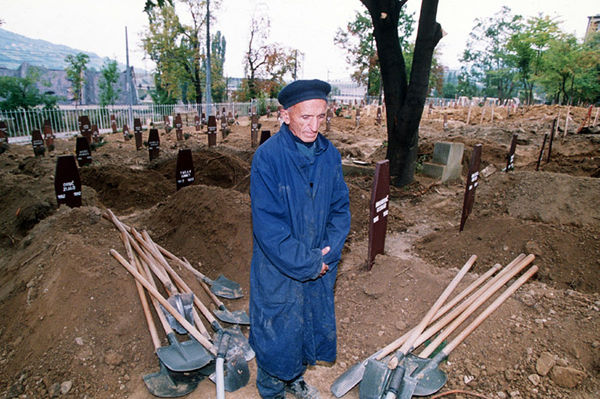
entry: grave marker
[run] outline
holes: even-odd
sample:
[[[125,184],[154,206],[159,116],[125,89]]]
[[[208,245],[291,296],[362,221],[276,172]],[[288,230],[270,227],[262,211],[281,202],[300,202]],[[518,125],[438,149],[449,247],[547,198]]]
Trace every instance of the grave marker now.
[[[217,141],[217,124],[216,119],[214,115],[210,115],[208,121],[208,146],[211,147],[216,145]]]
[[[553,141],[555,134],[556,130],[555,128],[558,122],[556,118],[555,120],[554,118],[550,134],[549,148],[548,150],[547,163],[550,162],[551,156],[552,147]]]
[[[381,107],[378,106],[377,109],[376,118],[376,122],[379,126],[381,124],[382,120],[382,112]]]
[[[74,155],[64,155],[57,158],[54,183],[56,196],[58,205],[65,204],[70,207],[80,207],[82,204],[81,182]],[[83,137],[78,139],[83,139],[87,145],[87,140]]]
[[[76,154],[77,160],[79,167],[85,166],[86,165],[91,164],[92,161],[90,145],[85,137],[76,137]]]
[[[168,133],[170,132],[172,128],[171,123],[171,119],[169,115],[164,115],[163,121],[164,119],[165,132]]]
[[[361,115],[360,112],[360,108],[357,108],[356,111],[356,128],[358,128],[360,124]]]
[[[194,118],[195,131],[197,132],[201,131],[201,124],[200,117],[199,115],[195,115]]]
[[[592,108],[593,110],[593,105],[590,105],[587,113],[579,128],[577,129],[576,134],[579,134],[584,128],[587,122],[589,128],[589,123],[591,118]]]
[[[143,145],[142,126],[141,122],[139,118],[135,118],[134,121],[134,134],[136,147],[136,151],[142,149]]]
[[[232,125],[234,123],[234,119],[231,111],[229,111],[227,117],[228,121],[228,125]]]
[[[95,124],[93,124],[91,130],[92,130],[92,134],[93,142],[95,143],[99,143],[100,141],[100,136],[98,126]]]
[[[87,139],[88,140],[88,144],[91,144],[92,140],[92,133],[90,121],[88,116],[86,115],[81,115],[78,120],[79,128],[81,135]]]
[[[182,125],[183,127],[181,116],[178,112],[175,117],[175,121],[174,121],[176,132],[176,137],[177,141],[181,141],[183,140],[183,136]],[[195,117],[199,120],[198,116]]]
[[[32,131],[32,145],[35,156],[43,156],[45,153],[44,141],[41,134],[40,130],[36,129]]]
[[[44,136],[45,144],[49,151],[53,151],[54,150],[54,146],[53,141],[55,137],[54,137],[52,128],[49,120],[45,120],[44,123],[42,130]]]
[[[117,127],[116,118],[114,114],[111,114],[110,117],[110,121],[112,132],[113,133],[117,133]]]
[[[157,158],[158,158],[160,151],[160,140],[159,136],[158,129],[151,128],[149,132],[148,142],[149,156],[149,160],[151,161]]]
[[[192,153],[190,149],[180,149],[178,153],[176,167],[176,181],[177,191],[183,187],[193,184],[195,180],[195,173],[193,163],[193,158]]]
[[[223,140],[227,135],[227,119],[224,112],[221,115],[220,122],[221,120],[221,130]]]
[[[270,130],[263,130],[262,129],[261,134],[259,145],[263,144],[263,143],[271,137]]]
[[[127,124],[124,124],[123,127],[123,135],[125,140],[129,140],[130,138],[129,128],[128,128]]]
[[[476,189],[478,185],[479,171],[481,156],[482,144],[478,144],[473,147],[467,178],[462,212],[459,232],[463,231],[466,221],[472,210],[474,202]]]
[[[252,112],[251,119],[251,144],[252,148],[256,148],[257,146],[258,132],[258,118],[257,114],[253,113]]]
[[[0,154],[4,152],[8,147],[8,131],[6,123],[4,121],[0,121]]]
[[[518,135],[514,133],[512,138],[509,152],[507,156],[507,164],[505,170],[507,172],[514,170],[514,165],[515,153],[517,142]]]
[[[201,126],[203,126],[207,124],[206,116],[205,113],[202,113],[201,116]]]
[[[390,175],[389,170],[389,160],[377,161],[371,197],[370,208],[369,235],[367,265],[368,271],[372,268],[376,255],[384,253],[388,213]]]
[[[536,171],[538,171],[540,166],[541,161],[543,157],[544,149],[546,142],[548,138],[548,134],[546,133],[544,136],[543,141],[538,158],[536,166]]]

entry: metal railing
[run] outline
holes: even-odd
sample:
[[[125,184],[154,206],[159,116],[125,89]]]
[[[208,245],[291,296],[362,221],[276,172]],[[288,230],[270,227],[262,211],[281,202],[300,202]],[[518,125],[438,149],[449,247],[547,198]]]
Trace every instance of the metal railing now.
[[[37,108],[29,110],[0,111],[0,120],[7,125],[7,134],[10,142],[17,142],[30,140],[32,131],[37,129],[41,131],[46,120],[50,122],[55,137],[67,137],[79,133],[78,121],[80,116],[87,115],[92,125],[96,125],[100,133],[105,133],[111,131],[111,115],[114,115],[118,129],[122,129],[125,123],[130,129],[134,128],[129,120],[129,107],[125,105],[103,107],[97,106],[81,106],[77,107],[63,106],[57,109],[45,109]],[[132,106],[132,119],[139,118],[143,126],[163,123],[165,115],[182,114],[184,124],[194,125],[194,116],[207,111],[207,104],[182,104],[168,105],[147,104]],[[227,115],[230,111],[232,115],[245,116],[250,115],[252,107],[258,107],[258,101],[242,103],[231,102],[227,103],[211,103],[211,115],[224,110]],[[278,104],[276,99],[268,99],[264,102],[267,107],[274,107]]]

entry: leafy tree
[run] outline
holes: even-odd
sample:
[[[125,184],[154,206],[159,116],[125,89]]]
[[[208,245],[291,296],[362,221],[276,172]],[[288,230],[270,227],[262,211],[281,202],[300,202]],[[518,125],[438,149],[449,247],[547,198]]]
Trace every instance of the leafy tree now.
[[[248,49],[244,57],[245,77],[244,82],[242,82],[242,89],[238,95],[238,99],[243,100],[257,98],[260,93],[269,93],[273,92],[273,88],[282,86],[284,76],[288,73],[298,68],[297,53],[276,43],[267,43],[269,33],[270,21],[266,16],[252,16],[250,26],[250,38],[248,44]]]
[[[87,64],[89,61],[89,56],[81,52],[75,55],[67,55],[64,61],[68,64],[66,68],[67,78],[72,83],[73,95],[73,99],[76,103],[82,104],[82,90],[85,79],[84,73],[87,68]]]
[[[36,107],[42,105],[47,109],[54,108],[59,98],[49,92],[41,93],[36,84],[38,81],[38,74],[34,68],[30,68],[25,78],[5,76],[0,76],[0,110],[5,111],[23,109],[28,110]]]
[[[333,42],[347,52],[346,61],[351,65],[356,68],[352,75],[352,80],[367,87],[367,94],[373,96],[381,94],[381,78],[373,30],[373,24],[367,10],[356,12],[354,21],[349,22],[345,29],[338,28]],[[405,50],[409,49],[409,44],[408,39],[412,34],[414,30],[414,14],[408,14],[401,8],[398,23],[399,39],[401,49]]]
[[[226,93],[226,80],[224,76],[224,67],[226,48],[226,40],[219,30],[211,39],[211,93],[212,97],[215,102],[224,102]]]
[[[100,98],[100,105],[104,107],[107,105],[113,105],[118,98],[120,91],[117,85],[119,78],[119,73],[116,60],[106,60],[101,71],[101,79],[99,80]]]
[[[442,35],[441,25],[436,20],[438,0],[422,0],[416,39],[409,80],[407,76],[407,68],[398,37],[398,23],[402,7],[406,4],[406,0],[360,0],[368,9],[373,25],[385,97],[387,123],[388,145],[386,156],[390,163],[390,171],[392,183],[397,186],[403,186],[413,182],[418,152],[418,129],[429,87],[429,80],[434,50]]]
[[[476,23],[470,34],[469,40],[461,61],[465,64],[461,68],[461,81],[470,83],[483,84],[483,95],[504,99],[512,97],[515,89],[515,81],[516,69],[506,48],[506,44],[511,36],[516,33],[522,16],[512,16],[510,8],[503,6],[500,11],[490,18],[476,19]]]

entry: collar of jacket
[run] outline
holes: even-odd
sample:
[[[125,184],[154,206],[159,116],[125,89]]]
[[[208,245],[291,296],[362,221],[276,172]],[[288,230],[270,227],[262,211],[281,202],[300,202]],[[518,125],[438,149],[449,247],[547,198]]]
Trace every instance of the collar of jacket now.
[[[287,148],[292,152],[300,154],[299,150],[296,147],[294,136],[290,129],[288,125],[284,123],[280,128],[280,132],[284,135]],[[327,139],[318,132],[317,138],[315,141],[316,146],[315,151],[315,156],[319,156],[319,155],[327,150],[329,143]]]

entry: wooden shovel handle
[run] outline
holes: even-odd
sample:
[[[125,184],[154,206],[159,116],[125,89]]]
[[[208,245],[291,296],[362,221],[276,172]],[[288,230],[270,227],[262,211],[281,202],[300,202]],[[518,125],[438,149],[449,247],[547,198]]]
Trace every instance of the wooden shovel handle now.
[[[157,299],[160,303],[188,332],[191,335],[212,354],[216,357],[216,350],[213,344],[182,316],[177,311],[152,285],[115,250],[111,248],[110,252],[113,257],[118,260],[120,264],[128,270],[148,291],[151,295]]]
[[[143,287],[139,281],[135,280],[136,286],[140,299],[144,313],[148,326],[152,340],[155,350],[157,350],[161,345],[156,326],[152,317],[146,295]],[[140,266],[138,263],[138,272],[139,270],[141,273]]]
[[[508,288],[472,322],[442,350],[447,355],[454,349],[476,328],[493,312],[511,295],[527,281],[532,276],[538,271],[538,267],[534,265]]]

